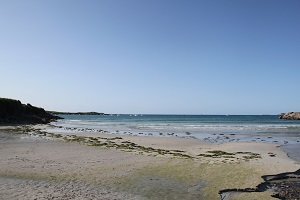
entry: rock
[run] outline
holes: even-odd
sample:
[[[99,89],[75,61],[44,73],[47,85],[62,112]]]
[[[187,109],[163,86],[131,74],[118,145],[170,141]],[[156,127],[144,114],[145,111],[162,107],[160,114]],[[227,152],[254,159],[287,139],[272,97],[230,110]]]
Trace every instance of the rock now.
[[[3,124],[9,125],[12,124],[45,124],[58,119],[62,118],[51,114],[47,112],[42,108],[40,108],[33,106],[29,104],[26,105],[17,100],[4,98],[0,98],[0,125]]]
[[[300,112],[288,112],[290,113],[285,113],[281,114],[279,118],[281,119],[288,120],[300,120]]]

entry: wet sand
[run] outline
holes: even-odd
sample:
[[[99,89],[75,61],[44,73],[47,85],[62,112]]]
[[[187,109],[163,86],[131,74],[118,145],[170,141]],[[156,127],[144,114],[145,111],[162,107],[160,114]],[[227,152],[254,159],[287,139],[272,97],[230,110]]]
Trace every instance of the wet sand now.
[[[102,133],[97,135],[99,137],[96,144],[93,138],[84,139],[71,136],[66,139],[32,129],[28,131],[12,130],[8,131],[1,127],[0,132],[0,199],[144,199],[220,199],[219,191],[228,188],[241,188],[254,187],[262,182],[262,175],[280,173],[299,169],[299,164],[292,160],[279,148],[275,144],[245,143],[207,144],[193,139],[124,136],[119,139],[107,140],[116,136]],[[263,193],[242,194],[231,199],[273,199],[268,191]],[[103,145],[106,141],[107,145]]]
[[[289,144],[287,145],[283,145],[282,148],[287,154],[290,158],[300,163],[300,144]]]

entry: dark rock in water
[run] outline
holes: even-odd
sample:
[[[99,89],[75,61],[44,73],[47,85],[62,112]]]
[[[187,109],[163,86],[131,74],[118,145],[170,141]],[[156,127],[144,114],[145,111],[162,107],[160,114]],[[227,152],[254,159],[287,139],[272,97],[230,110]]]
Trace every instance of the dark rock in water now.
[[[285,113],[281,114],[279,118],[281,119],[288,120],[300,120],[300,112],[288,112],[290,113]]]
[[[33,106],[29,104],[26,105],[21,103],[20,101],[11,99],[4,98],[0,98],[0,124],[4,124],[8,125],[13,124],[45,124],[58,119],[62,118],[51,114],[47,112],[42,108],[40,108]]]
[[[226,198],[226,194],[233,193],[240,193],[244,192],[248,193],[255,192],[264,192],[269,190],[275,193],[271,196],[273,197],[284,200],[299,200],[300,198],[300,168],[298,171],[292,172],[283,173],[275,175],[271,175],[261,176],[264,180],[264,182],[260,184],[255,188],[249,188],[241,189],[237,188],[233,189],[227,189],[219,191],[219,193],[221,197],[221,199],[225,199]]]

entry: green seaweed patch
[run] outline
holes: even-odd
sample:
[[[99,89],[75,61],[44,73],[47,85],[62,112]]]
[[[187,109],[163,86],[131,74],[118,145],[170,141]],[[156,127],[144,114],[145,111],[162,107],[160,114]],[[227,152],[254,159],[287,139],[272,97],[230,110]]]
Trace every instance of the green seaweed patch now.
[[[95,146],[118,149],[131,152],[135,152],[141,154],[145,153],[148,155],[167,155],[180,158],[190,159],[195,158],[185,153],[185,151],[179,150],[169,150],[142,146],[130,141],[119,141],[123,139],[122,137],[98,137],[84,136],[70,135],[66,135],[51,133],[38,129],[28,126],[22,126],[15,128],[11,131],[15,133],[27,134],[35,136],[44,137],[49,137],[53,138],[60,139],[67,142],[76,142],[90,146]]]
[[[108,140],[120,140],[124,138],[121,137],[115,137],[111,138],[106,139]]]
[[[260,154],[251,152],[237,152],[238,154],[242,154],[246,155],[242,157],[247,160],[254,159],[261,159],[262,158]]]
[[[234,153],[230,153],[223,151],[218,150],[214,150],[212,151],[207,151],[208,154],[200,154],[197,156],[205,157],[220,158],[225,157],[226,155],[226,157],[230,156],[234,158],[236,157],[232,156],[236,154]]]
[[[261,155],[257,153],[249,152],[227,152],[219,150],[214,150],[212,151],[207,151],[207,153],[203,154],[199,154],[198,156],[202,157],[219,158],[225,158],[225,160],[230,158],[231,159],[235,159],[240,160],[240,158],[234,156],[244,155],[241,157],[244,158],[246,160],[254,159],[258,159],[261,158]]]
[[[186,151],[180,150],[172,150],[170,151],[181,153],[185,152]]]
[[[218,150],[215,150],[211,151],[207,151],[207,153],[210,153],[218,156],[222,156],[226,155],[227,156],[231,155],[235,155],[235,153],[230,153],[223,151]]]
[[[40,129],[35,129],[29,126],[23,125],[24,126],[10,127],[5,129],[1,129],[1,131],[4,131],[9,133],[20,134],[27,134],[27,133],[35,131],[35,130],[39,130]]]
[[[224,156],[222,157],[224,158],[235,158],[237,157],[226,155]]]
[[[249,155],[247,156],[243,156],[243,158],[248,160],[253,159],[257,159],[261,158],[260,154],[259,156],[255,155]]]

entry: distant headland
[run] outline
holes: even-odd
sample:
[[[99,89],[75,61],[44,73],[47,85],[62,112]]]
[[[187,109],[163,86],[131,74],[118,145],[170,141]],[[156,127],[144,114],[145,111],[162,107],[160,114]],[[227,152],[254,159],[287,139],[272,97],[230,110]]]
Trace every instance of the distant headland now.
[[[47,111],[50,113],[54,115],[108,115],[108,114],[96,112],[65,112],[51,111]]]
[[[62,119],[61,117],[53,115],[41,108],[33,106],[30,104],[22,104],[21,101],[12,99],[4,98],[0,98],[0,125],[23,124],[45,124],[58,119]]]

